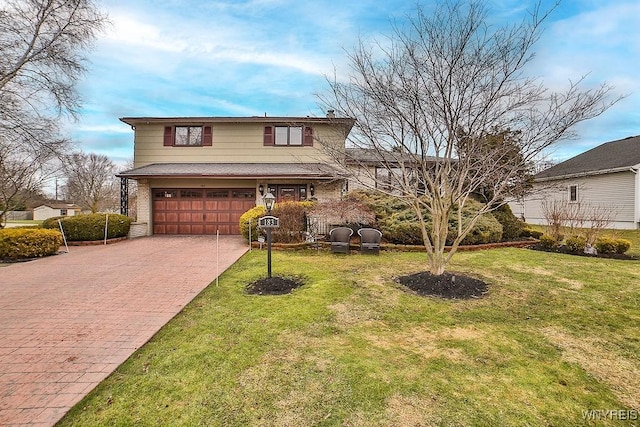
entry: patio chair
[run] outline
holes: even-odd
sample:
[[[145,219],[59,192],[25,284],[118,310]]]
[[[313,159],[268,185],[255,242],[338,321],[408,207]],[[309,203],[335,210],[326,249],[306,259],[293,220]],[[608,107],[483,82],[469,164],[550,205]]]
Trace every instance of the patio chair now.
[[[363,228],[358,230],[358,234],[360,237],[360,252],[363,254],[379,254],[380,248],[380,243],[382,234],[379,230],[371,228]]]
[[[329,236],[330,236],[331,249],[332,253],[349,253],[350,238],[353,233],[353,230],[347,227],[338,227],[330,230]]]

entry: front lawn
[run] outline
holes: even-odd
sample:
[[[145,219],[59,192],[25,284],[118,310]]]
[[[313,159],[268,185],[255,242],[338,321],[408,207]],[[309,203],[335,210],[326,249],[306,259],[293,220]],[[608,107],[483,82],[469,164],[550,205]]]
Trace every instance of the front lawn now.
[[[302,275],[307,284],[285,296],[246,295],[244,286],[265,274],[265,251],[249,252],[204,292],[65,417],[60,425],[367,426],[478,426],[621,425],[618,420],[605,420],[604,410],[638,410],[640,396],[640,262],[586,258],[521,249],[498,249],[458,254],[450,270],[475,275],[489,284],[489,293],[480,299],[445,300],[415,295],[395,282],[393,277],[424,270],[424,253],[384,253],[379,256],[341,255],[311,251],[273,253],[274,274]]]

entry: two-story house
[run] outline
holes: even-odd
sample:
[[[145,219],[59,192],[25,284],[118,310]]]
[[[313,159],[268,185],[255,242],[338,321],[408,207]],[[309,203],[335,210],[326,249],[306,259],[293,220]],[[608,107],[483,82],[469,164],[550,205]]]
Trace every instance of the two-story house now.
[[[137,221],[147,225],[146,234],[239,234],[239,217],[243,212],[262,203],[262,196],[270,191],[278,201],[338,198],[345,182],[339,177],[334,159],[336,150],[344,150],[346,139],[354,123],[351,118],[336,118],[330,110],[326,117],[176,117],[172,118],[128,117],[119,119],[134,129],[134,168],[120,173],[118,177],[136,180],[138,185],[137,204]]]

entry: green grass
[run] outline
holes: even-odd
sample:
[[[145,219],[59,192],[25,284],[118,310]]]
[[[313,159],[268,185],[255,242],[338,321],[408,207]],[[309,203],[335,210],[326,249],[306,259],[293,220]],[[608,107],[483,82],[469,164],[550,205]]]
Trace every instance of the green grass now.
[[[43,221],[41,220],[8,220],[7,223],[21,224],[30,225],[37,225],[42,224]]]
[[[490,283],[490,293],[481,299],[453,301],[415,295],[397,286],[392,277],[424,270],[424,253],[384,253],[379,256],[343,256],[311,251],[274,253],[274,274],[303,274],[307,284],[288,296],[251,296],[242,292],[247,283],[265,274],[265,251],[253,251],[245,256],[205,291],[66,416],[60,425],[309,426],[477,426],[620,425],[618,421],[584,421],[582,412],[593,409],[638,409],[640,394],[640,262],[595,259],[517,249],[502,249],[457,254],[450,270],[473,275]]]

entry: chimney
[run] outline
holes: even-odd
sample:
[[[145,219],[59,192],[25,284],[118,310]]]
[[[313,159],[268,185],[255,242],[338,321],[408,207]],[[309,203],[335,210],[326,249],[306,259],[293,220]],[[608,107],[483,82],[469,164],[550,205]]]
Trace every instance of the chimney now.
[[[328,110],[327,113],[327,118],[332,119],[336,118],[335,117],[335,111],[333,110]]]

